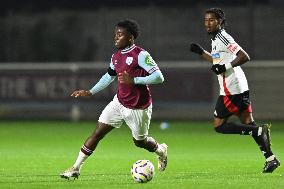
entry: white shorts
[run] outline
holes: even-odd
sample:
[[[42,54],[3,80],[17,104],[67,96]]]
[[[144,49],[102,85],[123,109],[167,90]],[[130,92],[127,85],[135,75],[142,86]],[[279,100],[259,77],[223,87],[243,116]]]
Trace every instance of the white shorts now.
[[[152,103],[148,108],[144,109],[135,109],[137,110],[127,108],[122,105],[118,100],[116,95],[115,95],[113,100],[108,104],[102,112],[100,116],[98,121],[105,124],[118,128],[122,125],[124,121],[132,131],[132,136],[137,140],[141,140],[145,139],[148,135],[148,132],[151,119],[152,111]]]

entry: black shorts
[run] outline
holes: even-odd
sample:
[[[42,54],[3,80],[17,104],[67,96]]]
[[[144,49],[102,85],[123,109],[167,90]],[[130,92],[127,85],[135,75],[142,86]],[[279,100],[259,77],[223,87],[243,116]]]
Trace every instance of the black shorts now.
[[[222,118],[227,118],[232,115],[238,115],[242,112],[245,111],[252,112],[251,102],[249,98],[249,91],[245,91],[244,93],[233,95],[223,96],[219,96],[215,107],[214,117],[224,119]]]

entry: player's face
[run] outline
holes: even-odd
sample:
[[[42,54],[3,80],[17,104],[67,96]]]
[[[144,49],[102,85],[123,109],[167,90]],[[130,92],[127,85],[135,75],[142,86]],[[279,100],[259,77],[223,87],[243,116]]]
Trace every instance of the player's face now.
[[[123,49],[127,47],[132,45],[133,43],[133,36],[129,34],[126,30],[127,29],[125,29],[121,27],[117,27],[115,28],[114,45],[119,49]]]
[[[215,14],[213,13],[206,13],[204,18],[204,22],[205,26],[206,29],[209,34],[213,33],[220,29],[221,29],[220,20],[216,18]]]

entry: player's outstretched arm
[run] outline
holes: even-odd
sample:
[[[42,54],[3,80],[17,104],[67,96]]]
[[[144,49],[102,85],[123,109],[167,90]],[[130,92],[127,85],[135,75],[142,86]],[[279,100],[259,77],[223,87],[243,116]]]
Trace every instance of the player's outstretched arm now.
[[[96,93],[102,90],[108,86],[116,77],[117,76],[112,76],[108,73],[106,73],[106,74],[102,76],[102,77],[99,81],[92,89],[88,90],[82,90],[84,89],[74,91],[71,95],[71,96],[76,98],[79,97],[87,97],[91,96]]]
[[[98,83],[88,91],[93,95],[98,92],[104,89],[112,82],[113,82],[116,77],[116,74],[114,70],[111,73],[110,71],[110,67],[108,71],[108,72],[102,76]]]
[[[191,43],[190,46],[190,51],[199,55],[204,59],[212,63],[213,61],[211,54],[207,51],[203,49],[200,45],[195,43]]]

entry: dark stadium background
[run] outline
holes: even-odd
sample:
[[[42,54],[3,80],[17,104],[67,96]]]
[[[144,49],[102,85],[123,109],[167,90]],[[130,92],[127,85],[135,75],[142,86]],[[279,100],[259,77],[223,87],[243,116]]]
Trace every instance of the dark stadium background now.
[[[284,91],[282,86],[284,81],[283,74],[284,57],[283,48],[284,15],[283,11],[284,1],[278,0],[204,0],[200,1],[180,0],[146,0],[142,1],[120,0],[57,0],[24,0],[20,1],[10,0],[2,0],[0,9],[0,119],[46,119],[83,120],[87,119],[96,120],[102,109],[112,97],[116,89],[115,84],[88,100],[84,99],[80,101],[72,99],[68,96],[74,89],[92,87],[105,71],[113,51],[113,30],[116,22],[125,18],[131,18],[137,20],[141,27],[141,35],[136,43],[150,52],[165,74],[166,82],[162,85],[152,87],[154,99],[154,118],[162,120],[172,119],[195,120],[210,120],[218,92],[218,87],[215,75],[209,69],[209,64],[204,62],[197,56],[189,52],[189,44],[196,41],[209,49],[211,42],[203,27],[203,14],[206,9],[212,7],[221,7],[226,13],[228,23],[227,30],[251,56],[252,61],[243,66],[249,81],[255,117],[259,119],[282,120],[284,115],[282,95]]]
[[[261,174],[264,158],[251,136],[222,135],[214,131],[212,120],[215,103],[218,96],[218,85],[215,74],[210,71],[210,64],[201,60],[198,56],[189,52],[189,43],[198,42],[208,49],[210,45],[210,40],[203,26],[203,14],[206,9],[212,7],[220,7],[225,11],[228,23],[227,30],[249,54],[252,60],[243,66],[249,83],[252,106],[257,124],[271,123],[272,148],[275,155],[284,163],[284,100],[284,55],[283,50],[284,34],[284,0],[100,0],[1,0],[0,5],[0,183],[0,189],[80,189],[108,188],[123,189],[170,189],[174,188],[183,189],[193,188],[198,189],[280,189],[284,188],[283,165],[271,174]],[[90,89],[107,70],[111,56],[114,51],[113,42],[114,26],[120,19],[131,18],[137,20],[141,27],[141,35],[136,43],[146,49],[157,62],[165,77],[163,84],[150,87],[153,95],[153,113],[149,133],[153,137],[160,143],[165,142],[169,147],[168,153],[169,161],[167,170],[161,173],[157,172],[157,160],[155,155],[137,147],[133,144],[131,132],[125,124],[107,135],[84,165],[78,180],[63,180],[58,175],[73,164],[84,141],[95,128],[98,117],[103,109],[113,97],[116,91],[116,82],[90,99],[74,99],[69,96],[76,88]],[[139,159],[147,159],[154,163],[156,171],[152,181],[142,185],[135,183],[130,174],[131,165]]]

